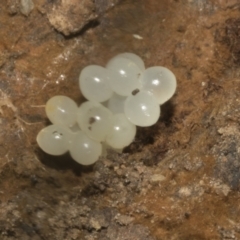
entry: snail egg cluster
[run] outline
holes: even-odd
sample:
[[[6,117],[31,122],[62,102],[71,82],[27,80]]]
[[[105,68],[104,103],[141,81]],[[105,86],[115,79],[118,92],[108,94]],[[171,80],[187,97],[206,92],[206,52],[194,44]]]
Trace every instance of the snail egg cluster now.
[[[37,137],[38,144],[42,150],[51,155],[62,155],[68,151],[73,159],[79,163],[85,165],[90,165],[97,161],[103,151],[103,147],[108,146],[116,150],[120,150],[127,146],[133,141],[136,134],[136,126],[145,127],[155,124],[159,118],[160,114],[160,106],[172,97],[176,89],[176,79],[173,73],[169,69],[159,66],[151,67],[146,69],[143,60],[138,56],[132,53],[123,53],[116,56],[109,61],[105,68],[97,65],[91,65],[86,67],[81,71],[79,79],[79,85],[82,93],[87,100],[78,107],[76,103],[68,97],[64,96],[55,96],[48,100],[45,108],[47,116],[53,125],[48,126],[40,131]]]

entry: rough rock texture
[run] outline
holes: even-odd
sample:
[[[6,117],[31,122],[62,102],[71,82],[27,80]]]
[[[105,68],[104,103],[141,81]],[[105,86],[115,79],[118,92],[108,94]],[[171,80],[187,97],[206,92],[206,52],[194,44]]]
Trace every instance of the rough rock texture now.
[[[0,239],[7,240],[23,239],[84,240],[152,240],[165,239],[169,240],[240,239],[240,208],[239,204],[240,168],[240,87],[239,83],[240,69],[240,32],[240,8],[239,1],[219,0],[201,1],[197,0],[163,0],[160,5],[158,0],[145,0],[113,1],[107,0],[87,2],[34,0],[34,7],[27,17],[20,12],[20,0],[0,1],[0,36],[0,222]],[[82,68],[90,64],[98,64],[104,66],[110,58],[121,52],[133,52],[142,57],[147,66],[160,65],[168,67],[175,73],[178,83],[178,88],[174,97],[161,107],[161,116],[157,124],[149,128],[139,128],[134,142],[121,153],[109,152],[94,165],[89,167],[80,166],[70,158],[69,154],[59,157],[53,157],[41,152],[36,143],[36,136],[39,130],[49,124],[44,111],[44,105],[49,98],[55,95],[67,95],[79,104],[84,100],[78,87],[78,77]],[[56,32],[48,18],[52,13],[55,18],[63,17],[64,21],[55,24],[65,23]],[[98,25],[87,24],[98,16]],[[85,10],[85,16],[78,13]],[[67,38],[63,34],[72,36]],[[74,15],[69,14],[72,10]]]
[[[88,23],[93,20],[96,19],[97,16],[95,12],[95,7],[93,2],[88,0],[73,0],[71,1],[63,0],[58,3],[53,5],[52,9],[49,11],[47,15],[50,22],[53,27],[60,32],[67,36],[78,32]]]
[[[99,1],[87,0],[70,0],[72,1],[64,0],[55,2],[51,7],[47,7],[47,16],[51,25],[58,31],[62,33],[67,36],[78,33],[83,29],[88,27],[90,23],[93,26],[97,23],[92,21],[97,21],[97,19],[109,9],[113,7],[118,1],[116,0],[103,0]]]

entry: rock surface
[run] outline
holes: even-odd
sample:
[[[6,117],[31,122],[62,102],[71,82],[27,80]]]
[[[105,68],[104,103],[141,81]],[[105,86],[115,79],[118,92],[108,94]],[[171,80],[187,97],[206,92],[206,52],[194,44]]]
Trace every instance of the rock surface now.
[[[94,26],[97,22],[98,18],[111,8],[119,1],[115,0],[103,0],[99,1],[87,0],[73,0],[69,1],[65,0],[61,0],[54,3],[49,7],[48,5],[44,6],[46,7],[47,16],[50,23],[56,30],[62,33],[66,36],[72,35],[78,33],[85,28]]]
[[[57,1],[38,0],[34,1],[34,7],[27,16],[22,15],[19,0],[0,1],[1,39],[0,44],[0,235],[3,240],[27,239],[36,240],[44,239],[63,240],[131,240],[240,239],[240,216],[239,197],[240,175],[240,102],[239,67],[240,61],[239,2],[223,0],[199,1],[173,1],[143,0],[115,1],[108,0],[94,1]],[[93,166],[87,167],[80,166],[66,154],[60,157],[53,157],[41,152],[36,143],[36,134],[48,123],[44,109],[45,102],[54,95],[67,95],[79,104],[84,100],[78,88],[78,77],[82,68],[90,64],[98,64],[104,66],[110,58],[121,52],[133,52],[142,57],[147,67],[155,65],[166,66],[175,73],[178,83],[178,89],[171,101],[163,105],[161,110],[162,114],[157,124],[149,128],[139,128],[135,141],[122,153],[110,152]],[[88,24],[96,19],[99,23],[93,26]]]

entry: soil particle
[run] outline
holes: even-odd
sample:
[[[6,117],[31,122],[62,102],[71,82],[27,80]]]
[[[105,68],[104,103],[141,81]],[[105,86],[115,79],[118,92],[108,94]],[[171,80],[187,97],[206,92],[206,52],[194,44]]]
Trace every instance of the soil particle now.
[[[19,0],[7,0],[8,13],[11,15],[14,15],[18,13],[20,7],[20,3]]]

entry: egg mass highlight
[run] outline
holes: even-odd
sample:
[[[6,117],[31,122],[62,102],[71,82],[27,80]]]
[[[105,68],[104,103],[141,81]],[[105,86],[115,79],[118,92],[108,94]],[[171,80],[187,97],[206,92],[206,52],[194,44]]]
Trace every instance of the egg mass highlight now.
[[[95,141],[87,136],[84,132],[80,131],[74,135],[73,141],[70,143],[69,150],[70,154],[74,160],[83,165],[90,165],[96,162],[100,156],[102,152],[102,144],[97,141]]]
[[[82,69],[79,78],[79,86],[83,95],[88,101],[84,102],[78,107],[76,103],[68,97],[59,95],[55,96],[48,100],[45,108],[47,117],[53,124],[42,129],[37,136],[37,142],[40,148],[48,154],[57,156],[69,152],[72,158],[81,165],[90,165],[95,163],[100,157],[106,153],[106,149],[112,149],[120,152],[134,141],[138,127],[146,127],[151,126],[157,122],[160,116],[161,110],[161,105],[170,99],[175,92],[177,84],[175,75],[169,69],[159,66],[150,67],[146,69],[143,61],[140,57],[133,53],[121,53],[109,60],[105,68],[97,65],[90,65]]]
[[[136,134],[136,126],[128,120],[124,113],[120,113],[113,116],[113,122],[112,127],[108,134],[106,139],[106,143],[113,148],[117,149],[121,149],[129,145],[133,141]]]
[[[138,126],[143,127],[151,126],[155,124],[159,118],[160,114],[160,107],[155,97],[149,92],[145,91],[141,91],[137,93],[128,97],[127,98],[125,102],[124,108],[124,112],[129,121]]]
[[[151,67],[145,70],[141,76],[140,79],[143,89],[150,92],[154,95],[158,102],[158,104],[162,104],[169,100],[173,95],[175,92],[177,83],[176,82],[176,78],[174,74],[168,69],[164,67],[158,66],[154,66],[156,67]]]
[[[113,92],[109,84],[109,80],[108,71],[104,68],[100,66],[95,65],[92,65],[85,67],[81,72],[79,79],[79,85],[81,90],[84,97],[90,101],[103,102],[107,100],[112,96]]]
[[[78,123],[81,129],[91,138],[97,141],[102,142],[100,141],[105,141],[107,135],[111,128],[113,119],[112,118],[113,115],[111,111],[102,105],[94,102],[87,101],[82,104],[79,108],[77,113],[77,117]]]
[[[107,64],[106,68],[108,69],[110,80],[110,84],[113,91],[122,96],[129,96],[133,90],[141,87],[141,85],[139,79],[141,75],[142,71],[135,62],[131,61],[130,59],[126,58],[119,56],[121,57],[116,57],[110,60]]]
[[[146,70],[145,69],[145,65],[142,59],[137,55],[133,53],[131,53],[125,52],[127,53],[123,53],[116,55],[113,59],[112,57],[112,61],[114,58],[118,58],[120,57],[125,58],[135,63],[141,70],[142,71]]]
[[[67,152],[69,148],[69,145],[71,141],[73,136],[69,130],[61,126],[57,125],[49,125],[41,130],[38,134],[37,137],[37,142],[41,149],[45,152],[51,155],[55,155],[56,156],[61,155]]]
[[[74,125],[76,122],[76,114],[78,107],[76,103],[71,99],[69,97],[65,96],[58,95],[51,98],[47,101],[45,108],[46,114],[50,121],[54,124],[61,125],[66,127],[70,127]]]

